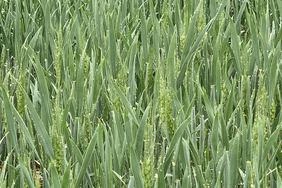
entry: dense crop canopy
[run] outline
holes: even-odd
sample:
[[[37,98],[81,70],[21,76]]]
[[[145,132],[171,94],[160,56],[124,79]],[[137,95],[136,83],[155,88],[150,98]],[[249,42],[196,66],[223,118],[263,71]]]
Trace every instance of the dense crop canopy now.
[[[204,187],[282,187],[282,40],[282,0],[272,0],[111,0],[0,0],[0,187],[61,187],[66,188],[89,187],[146,187],[181,187],[185,188]]]

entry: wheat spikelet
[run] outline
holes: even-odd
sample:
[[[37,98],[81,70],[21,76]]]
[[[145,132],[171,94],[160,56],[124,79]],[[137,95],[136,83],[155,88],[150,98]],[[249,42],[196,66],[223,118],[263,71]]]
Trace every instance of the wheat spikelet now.
[[[88,55],[85,55],[83,59],[83,61],[84,75],[85,75],[89,72],[90,58]]]
[[[152,187],[153,185],[154,171],[153,171],[154,169],[153,168],[154,166],[152,158],[145,158],[142,164],[142,169],[145,182],[145,187]]]
[[[17,109],[19,113],[19,114],[23,116],[24,114],[25,105],[24,90],[26,81],[25,80],[24,75],[24,71],[20,71],[19,82],[18,81],[19,86],[18,86],[16,91],[17,103]]]
[[[206,22],[205,20],[206,18],[205,19],[204,6],[203,1],[200,1],[200,5],[197,6],[201,6],[199,8],[199,16],[198,21],[197,28],[199,32],[203,30],[205,26]]]
[[[264,76],[262,72],[260,70],[259,75],[259,81],[258,88],[255,105],[256,105],[255,118],[253,130],[255,143],[256,141],[257,143],[258,135],[258,129],[260,125],[264,131],[264,135],[268,134],[267,133],[266,125],[267,113],[266,108],[267,110],[267,94],[266,89],[264,83]]]
[[[174,123],[173,115],[172,102],[172,97],[171,93],[166,84],[166,82],[163,76],[161,74],[160,83],[160,122],[165,125],[168,131],[168,135],[171,139],[174,134],[174,128],[175,130]]]
[[[142,165],[142,170],[145,180],[145,187],[151,187],[153,186],[154,170],[154,141],[153,128],[153,124],[151,123],[147,123],[147,129],[145,130],[144,137],[145,138],[144,143],[144,157]]]
[[[57,95],[56,102],[55,104],[54,104],[52,116],[52,124],[53,122],[52,129],[52,142],[54,150],[54,164],[59,173],[62,173],[63,171],[63,164],[64,152],[63,143],[63,139],[60,126],[61,124],[61,117],[62,113],[60,108],[59,105],[58,97]]]

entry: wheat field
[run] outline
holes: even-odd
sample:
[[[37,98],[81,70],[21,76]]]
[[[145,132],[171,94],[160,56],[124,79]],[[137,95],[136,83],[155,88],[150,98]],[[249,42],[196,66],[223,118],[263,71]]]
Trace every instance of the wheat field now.
[[[0,184],[0,188],[60,188],[77,188],[81,187],[108,188],[151,188],[236,188],[282,188],[282,6],[282,0],[99,0],[0,0]]]

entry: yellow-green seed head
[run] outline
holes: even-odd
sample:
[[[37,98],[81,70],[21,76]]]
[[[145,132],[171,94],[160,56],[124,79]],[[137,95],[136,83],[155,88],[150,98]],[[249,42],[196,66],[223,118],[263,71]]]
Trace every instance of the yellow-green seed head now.
[[[206,17],[205,19],[205,14],[203,1],[199,2],[201,3],[199,11],[199,17],[197,27],[198,31],[202,31],[206,24],[205,21]]]
[[[86,75],[89,71],[90,59],[91,58],[87,55],[86,54],[83,60],[84,74]]]
[[[167,86],[166,83],[165,79],[161,76],[160,83],[160,122],[165,125],[168,131],[168,134],[171,139],[174,134],[174,128],[175,130],[174,122],[172,105],[172,96],[171,92]]]
[[[25,86],[25,79],[23,73],[25,71],[21,71],[19,78],[19,86],[18,86],[16,91],[17,101],[17,109],[20,115],[23,115],[24,113],[25,103],[24,92],[23,90]]]
[[[145,180],[145,187],[151,187],[153,186],[154,172],[154,168],[153,170],[154,165],[152,159],[148,158],[147,158],[145,159],[144,160],[144,161],[142,165],[142,169]]]
[[[56,102],[54,105],[52,116],[52,143],[54,151],[54,160],[55,166],[59,173],[62,173],[63,171],[63,166],[64,152],[64,148],[63,137],[61,131],[61,119],[62,111],[59,106],[58,97],[57,95]]]

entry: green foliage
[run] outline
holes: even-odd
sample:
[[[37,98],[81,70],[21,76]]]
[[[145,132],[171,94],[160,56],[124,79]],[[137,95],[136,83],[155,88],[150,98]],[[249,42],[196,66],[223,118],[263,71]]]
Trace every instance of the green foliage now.
[[[145,1],[139,0],[77,0],[0,0],[0,187],[61,187],[65,188],[88,187],[224,187],[282,187],[282,94],[282,41],[282,4],[280,0],[241,0],[172,0]]]

